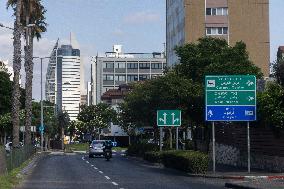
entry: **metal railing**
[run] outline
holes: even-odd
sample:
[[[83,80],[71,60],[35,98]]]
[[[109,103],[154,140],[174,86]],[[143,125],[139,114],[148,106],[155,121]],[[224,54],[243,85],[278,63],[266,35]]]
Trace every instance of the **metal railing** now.
[[[7,170],[8,172],[14,169],[15,168],[19,167],[22,163],[29,159],[32,155],[36,153],[36,149],[34,146],[30,145],[26,145],[18,148],[13,148],[10,152],[6,154],[6,162]]]

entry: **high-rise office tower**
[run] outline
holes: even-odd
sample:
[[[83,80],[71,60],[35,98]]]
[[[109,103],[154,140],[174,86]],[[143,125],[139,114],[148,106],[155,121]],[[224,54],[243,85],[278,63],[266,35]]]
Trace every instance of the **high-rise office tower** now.
[[[46,99],[56,104],[57,108],[57,111],[66,111],[69,115],[71,120],[75,120],[79,112],[79,108],[81,101],[81,82],[83,75],[81,74],[82,70],[79,47],[72,34],[71,33],[70,45],[63,45],[62,44],[60,48],[57,42],[51,54],[51,56],[47,71],[46,80]]]
[[[166,31],[167,43],[167,61],[168,65],[172,65],[178,63],[178,59],[174,52],[174,47],[187,43],[195,42],[200,38],[206,36],[216,37],[226,39],[229,45],[233,45],[238,41],[242,41],[246,43],[250,59],[261,69],[265,76],[269,75],[270,48],[269,31],[269,0],[166,0],[167,8],[167,27]]]

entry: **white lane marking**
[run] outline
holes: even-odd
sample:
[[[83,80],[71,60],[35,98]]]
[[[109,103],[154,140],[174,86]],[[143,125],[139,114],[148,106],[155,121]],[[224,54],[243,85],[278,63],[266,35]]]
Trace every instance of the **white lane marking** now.
[[[110,177],[106,176],[104,177],[108,180],[110,180]]]
[[[83,155],[82,160],[85,160],[84,156]]]
[[[112,182],[113,185],[117,186],[118,184],[116,182]]]
[[[119,189],[123,189],[125,188],[121,188]]]
[[[97,170],[99,168],[95,167],[93,168]]]
[[[100,170],[99,173],[103,174],[102,170],[101,172]]]
[[[90,165],[93,167],[95,165]]]
[[[89,164],[89,161],[87,161],[85,162]]]

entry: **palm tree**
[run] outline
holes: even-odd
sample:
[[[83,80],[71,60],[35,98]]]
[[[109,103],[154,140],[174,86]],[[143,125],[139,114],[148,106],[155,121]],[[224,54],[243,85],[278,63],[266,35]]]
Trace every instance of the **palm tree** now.
[[[14,24],[14,29],[13,33],[14,39],[13,44],[14,48],[13,65],[14,76],[13,81],[12,102],[12,114],[13,134],[13,147],[15,147],[19,146],[19,110],[20,102],[19,104],[20,92],[19,79],[20,75],[21,65],[21,34],[22,28],[20,22],[21,9],[22,5],[22,0],[17,0],[15,5],[14,3],[14,5],[11,4],[12,0],[8,0],[7,4],[7,8],[10,6],[12,6],[14,10],[14,14],[16,17]]]
[[[46,26],[44,14],[46,11],[42,5],[41,6],[40,0],[25,0],[24,6],[23,23],[24,21],[26,26],[31,23],[35,24],[36,25],[32,28],[28,28],[27,26],[26,33],[26,37],[25,35],[26,40],[25,57],[25,64],[26,80],[25,87],[26,91],[25,108],[25,132],[26,130],[25,138],[26,144],[31,144],[31,133],[30,128],[31,128],[32,106],[32,91],[33,69],[34,65],[33,60],[33,40],[36,35],[38,41],[41,37],[41,33],[46,31]]]
[[[26,43],[25,50],[25,64],[26,80],[25,87],[26,91],[25,106],[25,140],[26,144],[31,144],[31,134],[30,127],[31,129],[32,106],[32,90],[33,68],[33,38],[36,36],[39,40],[41,37],[41,33],[46,31],[45,14],[46,10],[44,8],[41,4],[40,0],[23,0],[21,8],[21,12],[20,16],[21,20],[21,24],[26,27],[25,34]],[[10,5],[15,5],[17,2],[17,0],[9,0]],[[34,24],[34,27],[30,28],[28,24]]]

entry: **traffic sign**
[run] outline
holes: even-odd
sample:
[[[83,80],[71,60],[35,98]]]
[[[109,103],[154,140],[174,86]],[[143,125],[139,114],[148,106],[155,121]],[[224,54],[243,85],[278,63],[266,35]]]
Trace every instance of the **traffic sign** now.
[[[176,127],[181,126],[181,111],[179,110],[158,110],[157,113],[157,124],[159,127],[170,126],[174,126]]]
[[[255,76],[247,75],[224,75],[220,76],[205,76],[206,100],[206,121],[256,121],[256,80]]]
[[[44,132],[44,125],[40,125],[42,126],[39,126],[39,130],[42,135]]]

